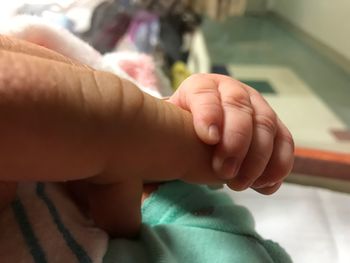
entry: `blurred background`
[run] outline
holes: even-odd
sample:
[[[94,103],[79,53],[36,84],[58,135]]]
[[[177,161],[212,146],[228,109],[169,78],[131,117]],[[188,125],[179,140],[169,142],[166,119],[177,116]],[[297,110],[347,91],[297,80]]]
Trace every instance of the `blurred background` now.
[[[96,0],[26,1],[12,0],[0,2],[0,26],[6,26],[8,18],[18,14],[30,14],[39,16],[67,29],[90,44],[101,53],[129,50],[142,52],[152,56],[158,67],[165,75],[166,95],[170,95],[189,74],[199,72],[213,72],[232,76],[260,91],[291,131],[296,143],[296,158],[292,174],[286,180],[295,184],[286,183],[273,197],[258,196],[251,190],[238,193],[226,190],[236,203],[246,206],[254,215],[258,232],[266,237],[279,242],[292,256],[295,262],[350,262],[349,245],[350,240],[349,223],[349,194],[333,192],[328,189],[350,193],[350,0],[147,0]]]
[[[248,84],[262,93],[293,133],[297,146],[346,153],[350,152],[350,1],[346,0],[207,0],[159,1],[151,0],[93,0],[25,1],[14,0],[1,2],[0,23],[6,23],[6,19],[17,14],[31,14],[43,17],[66,28],[89,43],[101,53],[122,50],[134,50],[150,54],[166,74],[173,91],[183,79],[194,72],[213,72],[230,75]]]

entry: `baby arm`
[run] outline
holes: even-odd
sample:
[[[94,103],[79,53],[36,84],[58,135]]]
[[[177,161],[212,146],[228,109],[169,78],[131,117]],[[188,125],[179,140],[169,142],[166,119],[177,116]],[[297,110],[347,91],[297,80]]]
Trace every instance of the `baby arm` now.
[[[292,136],[273,110],[260,94],[252,88],[236,80],[226,76],[214,74],[197,74],[190,77],[183,82],[169,101],[186,110],[190,111],[193,115],[195,131],[200,139],[208,145],[215,145],[215,151],[212,163],[213,168],[220,178],[226,181],[229,187],[234,190],[243,190],[250,187],[263,194],[270,194],[276,191],[280,186],[282,181],[288,174],[292,168],[294,147]]]

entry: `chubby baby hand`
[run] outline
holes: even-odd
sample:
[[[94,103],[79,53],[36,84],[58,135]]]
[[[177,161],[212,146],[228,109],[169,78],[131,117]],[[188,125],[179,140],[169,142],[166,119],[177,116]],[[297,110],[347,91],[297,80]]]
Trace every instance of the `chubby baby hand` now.
[[[216,145],[212,163],[213,168],[219,177],[224,180],[231,189],[240,191],[250,187],[263,194],[271,194],[278,190],[282,181],[289,173],[293,164],[294,143],[290,133],[267,102],[256,90],[230,77],[216,74],[195,74],[185,80],[168,101],[192,113],[196,133],[203,142],[210,145]]]

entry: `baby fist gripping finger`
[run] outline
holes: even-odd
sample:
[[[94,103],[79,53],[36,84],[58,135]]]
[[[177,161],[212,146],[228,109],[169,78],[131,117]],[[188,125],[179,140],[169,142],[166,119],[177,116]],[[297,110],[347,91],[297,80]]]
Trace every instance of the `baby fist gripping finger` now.
[[[231,179],[236,175],[250,145],[252,134],[252,118],[253,112],[249,95],[244,88],[240,86],[239,82],[226,76],[213,74],[196,74],[184,81],[175,94],[171,97],[169,101],[189,111],[193,114],[195,130],[202,141],[209,144],[214,144],[218,143],[213,161],[213,168],[222,179]]]
[[[252,186],[259,192],[266,194],[272,193],[278,189],[280,183],[290,170],[293,162],[293,140],[287,128],[281,123],[276,114],[262,96],[254,89],[227,76],[212,74],[196,74],[185,80],[169,101],[189,111],[193,114],[195,130],[199,138],[207,144],[214,144],[218,142],[213,160],[213,167],[219,177],[223,178],[233,190],[243,190]],[[215,140],[211,136],[211,126],[217,126],[219,133]]]
[[[231,88],[244,89],[249,97],[252,115],[252,130],[246,128],[246,136],[251,136],[251,140],[245,140],[248,144],[248,149],[235,176],[228,182],[228,186],[234,190],[242,190],[251,187],[261,193],[266,194],[270,194],[278,190],[282,180],[288,175],[292,167],[294,157],[293,153],[294,149],[292,136],[288,130],[279,119],[271,107],[259,93],[251,87],[239,82],[231,82]],[[222,93],[222,97],[229,96],[231,92],[226,94]],[[225,123],[231,121],[229,118]]]

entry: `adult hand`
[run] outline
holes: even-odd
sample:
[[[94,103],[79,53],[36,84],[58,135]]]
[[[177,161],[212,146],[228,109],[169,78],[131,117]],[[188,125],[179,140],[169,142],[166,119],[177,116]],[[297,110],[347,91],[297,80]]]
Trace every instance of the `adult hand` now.
[[[113,234],[120,235],[134,233],[140,224],[140,201],[143,182],[182,179],[198,183],[218,182],[213,173],[210,162],[212,149],[199,141],[194,131],[191,114],[167,102],[148,96],[132,84],[106,72],[97,71],[45,48],[9,37],[0,36],[0,180],[5,191],[0,192],[2,202],[7,202],[14,195],[16,182],[34,181],[75,182],[73,187],[87,203],[91,213],[98,225]],[[111,209],[118,206],[118,210]]]

